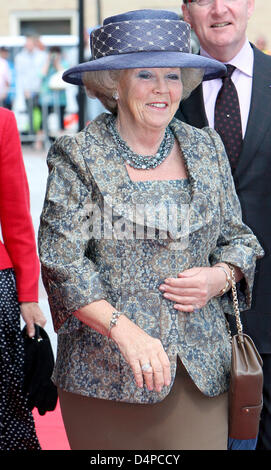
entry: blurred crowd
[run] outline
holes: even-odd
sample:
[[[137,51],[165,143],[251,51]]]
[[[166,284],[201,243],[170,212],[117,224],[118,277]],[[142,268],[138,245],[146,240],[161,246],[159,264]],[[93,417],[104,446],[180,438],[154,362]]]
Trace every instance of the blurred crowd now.
[[[78,101],[77,92],[62,80],[63,71],[77,61],[77,47],[70,51],[68,61],[61,48],[57,45],[46,48],[39,37],[33,34],[26,37],[23,48],[12,58],[8,47],[0,47],[0,106],[13,110],[16,116],[22,140],[32,142],[36,149],[41,149],[50,139],[65,130],[78,130]],[[103,111],[98,103],[88,99],[86,103],[86,122],[94,118],[98,114]],[[89,48],[86,47],[86,60],[89,60]]]
[[[261,35],[256,39],[255,43],[256,47],[266,54],[271,55],[271,51],[268,47],[267,40],[265,36]]]
[[[64,70],[77,62],[77,46],[70,50],[68,54],[64,54],[62,49],[57,45],[46,48],[38,35],[31,34],[26,36],[24,45],[20,51],[13,57],[8,48],[4,46],[0,47],[0,106],[13,110],[15,114],[22,142],[27,141],[32,143],[36,149],[41,149],[55,137],[65,131],[77,131],[79,123],[78,110],[78,90],[64,82],[61,77]],[[90,100],[86,98],[85,114],[85,123],[89,121],[105,110],[97,99]],[[259,36],[255,43],[257,47],[267,54],[271,54],[265,37]],[[89,60],[90,54],[88,39],[90,31],[86,31],[85,52],[85,60]],[[193,52],[197,53],[198,47],[197,38],[193,36],[192,40]]]

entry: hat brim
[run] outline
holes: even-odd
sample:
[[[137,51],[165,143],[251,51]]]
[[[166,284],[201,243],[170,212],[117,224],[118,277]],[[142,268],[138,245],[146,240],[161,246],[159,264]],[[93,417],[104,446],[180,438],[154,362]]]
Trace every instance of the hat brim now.
[[[165,51],[151,51],[147,52],[138,52],[114,55],[104,57],[91,61],[82,63],[69,69],[64,72],[62,77],[65,82],[77,85],[83,85],[82,78],[82,74],[86,72],[104,70],[114,70],[140,68],[173,68],[177,67],[184,68],[199,68],[204,69],[204,79],[217,78],[223,76],[226,71],[226,67],[221,63],[215,60],[200,56],[200,55],[189,53]]]

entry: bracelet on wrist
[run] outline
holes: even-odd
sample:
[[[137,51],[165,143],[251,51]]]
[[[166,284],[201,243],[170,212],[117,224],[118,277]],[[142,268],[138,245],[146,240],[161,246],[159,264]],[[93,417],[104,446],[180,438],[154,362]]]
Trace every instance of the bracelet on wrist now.
[[[108,338],[110,338],[112,328],[117,324],[119,318],[122,314],[122,312],[116,311],[115,310],[112,314],[112,315],[109,326],[108,333]]]
[[[216,265],[212,267],[214,267],[219,268],[223,270],[226,276],[226,283],[225,285],[215,297],[220,297],[224,295],[230,288],[232,283],[231,277],[227,271],[223,266],[219,265]]]

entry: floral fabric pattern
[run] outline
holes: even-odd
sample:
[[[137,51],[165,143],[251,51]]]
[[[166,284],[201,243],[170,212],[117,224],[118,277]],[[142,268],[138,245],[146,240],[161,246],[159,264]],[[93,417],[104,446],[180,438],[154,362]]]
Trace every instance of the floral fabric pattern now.
[[[47,291],[55,329],[58,333],[58,352],[53,378],[55,383],[65,391],[106,399],[138,403],[153,403],[162,400],[169,392],[174,380],[178,355],[198,388],[207,396],[216,396],[228,390],[231,355],[231,347],[224,313],[234,314],[230,297],[212,298],[205,307],[191,313],[177,313],[172,302],[164,298],[158,288],[166,277],[176,277],[179,272],[195,266],[210,266],[220,261],[228,262],[240,267],[245,277],[239,285],[241,309],[247,309],[250,305],[256,259],[264,254],[252,231],[242,222],[240,205],[236,195],[228,161],[221,140],[215,132],[208,128],[199,130],[174,119],[170,124],[182,151],[188,174],[188,180],[132,182],[107,128],[112,115],[102,114],[85,129],[75,136],[60,137],[52,146],[48,155],[49,178],[39,233],[39,246],[43,279]],[[172,383],[159,393],[136,387],[131,369],[120,353],[115,343],[79,321],[73,314],[78,308],[100,299],[106,299],[149,334],[160,339],[170,359],[172,372]],[[168,211],[170,207],[177,208],[176,217],[147,216],[141,208],[158,208]]]

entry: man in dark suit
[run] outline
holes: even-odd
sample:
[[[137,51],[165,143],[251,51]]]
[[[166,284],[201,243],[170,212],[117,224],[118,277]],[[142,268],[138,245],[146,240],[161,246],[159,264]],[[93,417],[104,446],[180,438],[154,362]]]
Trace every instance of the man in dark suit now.
[[[242,208],[244,222],[252,228],[265,251],[265,257],[258,262],[253,295],[252,309],[242,314],[244,329],[254,340],[262,356],[264,365],[264,402],[257,449],[271,450],[271,288],[270,284],[271,278],[271,57],[263,53],[249,43],[246,34],[247,22],[254,10],[254,0],[184,0],[183,9],[184,20],[190,23],[200,42],[200,54],[216,59],[226,64],[231,64],[236,67],[231,77],[237,91],[241,117],[241,149],[238,153],[237,161],[232,166],[233,177]],[[205,126],[216,127],[216,117],[215,110],[217,96],[222,85],[222,79],[215,79],[201,84],[181,105],[176,117],[194,126],[201,128]],[[225,116],[230,119],[230,113]]]

